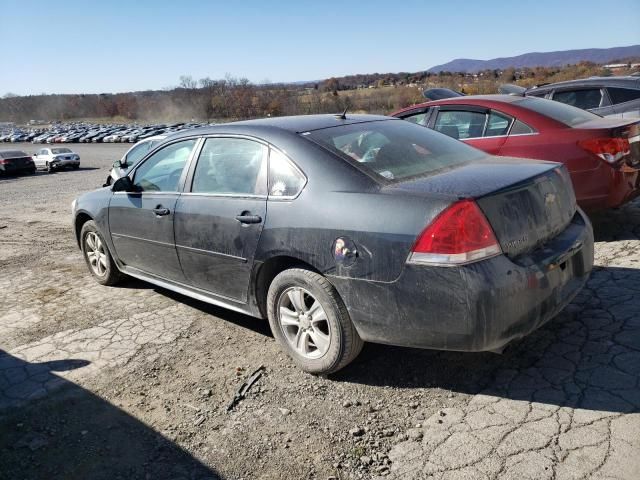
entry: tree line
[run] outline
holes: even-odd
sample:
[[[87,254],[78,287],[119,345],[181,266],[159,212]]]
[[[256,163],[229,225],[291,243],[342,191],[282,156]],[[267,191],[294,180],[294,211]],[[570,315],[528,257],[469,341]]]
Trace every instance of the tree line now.
[[[528,87],[538,84],[614,73],[587,61],[576,65],[483,71],[472,74],[452,72],[379,73],[347,76],[302,84],[254,84],[247,79],[228,76],[221,79],[204,78],[197,80],[187,75],[180,77],[178,86],[167,90],[134,92],[113,94],[76,94],[16,96],[9,93],[0,99],[0,121],[23,123],[33,120],[64,121],[87,119],[122,121],[164,121],[191,120],[215,122],[274,116],[339,112],[346,108],[351,112],[384,113],[423,101],[422,92],[426,88],[447,87],[468,94],[481,94],[496,93],[500,84],[513,83]]]

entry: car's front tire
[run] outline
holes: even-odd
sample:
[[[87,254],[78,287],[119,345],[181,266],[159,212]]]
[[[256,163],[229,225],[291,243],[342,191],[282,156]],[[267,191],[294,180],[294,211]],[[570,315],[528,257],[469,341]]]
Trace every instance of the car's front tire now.
[[[118,269],[109,251],[102,235],[94,221],[90,220],[85,222],[81,230],[80,240],[82,253],[90,272],[97,282],[103,285],[115,285],[122,279],[123,275]]]
[[[363,347],[363,343],[350,319],[347,309],[333,286],[326,278],[319,274],[302,268],[293,268],[279,273],[270,285],[267,297],[267,306],[269,322],[274,336],[297,365],[305,371],[314,374],[329,374],[338,371],[355,359]]]

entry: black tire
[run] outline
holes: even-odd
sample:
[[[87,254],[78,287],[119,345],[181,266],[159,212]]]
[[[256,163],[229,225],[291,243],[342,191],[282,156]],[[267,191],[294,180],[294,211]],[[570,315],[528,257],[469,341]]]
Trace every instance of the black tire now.
[[[74,165],[71,167],[75,170],[78,170],[80,166],[78,165]]]
[[[48,173],[53,173],[54,169],[52,165],[48,163],[47,161],[45,165]]]
[[[109,251],[103,236],[93,220],[86,221],[81,229],[80,240],[81,250],[89,271],[97,282],[103,285],[114,285],[121,281],[124,275],[118,269]],[[89,258],[89,253],[90,247],[87,242],[88,237],[93,234],[98,236],[102,244],[105,260],[104,271],[102,275],[97,273]]]
[[[291,358],[305,372],[318,375],[333,373],[341,369],[354,360],[362,350],[363,342],[350,319],[347,309],[333,286],[326,278],[319,274],[302,268],[293,268],[282,272],[275,277],[269,288],[267,296],[267,307],[269,322],[273,335]],[[308,358],[300,353],[289,343],[279,317],[276,313],[283,297],[290,289],[295,287],[303,289],[310,293],[320,304],[325,312],[329,329],[329,345],[327,351],[318,358]]]

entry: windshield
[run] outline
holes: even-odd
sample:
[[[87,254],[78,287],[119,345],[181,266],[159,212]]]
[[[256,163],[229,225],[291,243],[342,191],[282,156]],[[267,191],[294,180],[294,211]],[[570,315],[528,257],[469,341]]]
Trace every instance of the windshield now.
[[[66,148],[53,148],[55,149],[51,149],[52,154],[61,154],[72,153],[72,151],[70,149]]]
[[[568,105],[552,100],[527,97],[512,103],[534,111],[571,127],[596,119],[601,118],[600,116],[579,108]]]
[[[389,120],[354,124],[328,128],[309,132],[303,135],[312,139],[317,143],[353,163],[363,170],[376,178],[392,181],[428,174],[443,169],[477,160],[486,157],[485,153],[442,134],[406,121]]]

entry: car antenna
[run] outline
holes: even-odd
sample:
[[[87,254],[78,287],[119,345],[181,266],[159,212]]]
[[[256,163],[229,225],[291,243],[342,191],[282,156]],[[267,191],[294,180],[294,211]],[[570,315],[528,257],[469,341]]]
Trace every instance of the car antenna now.
[[[335,117],[342,120],[347,120],[346,115],[348,108],[347,106],[341,114],[335,114]]]

